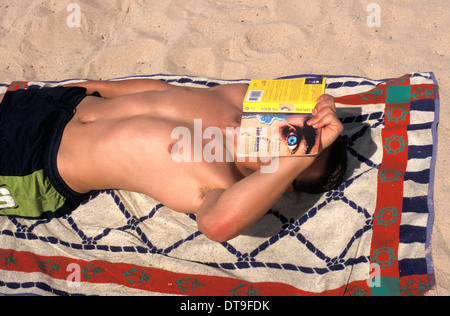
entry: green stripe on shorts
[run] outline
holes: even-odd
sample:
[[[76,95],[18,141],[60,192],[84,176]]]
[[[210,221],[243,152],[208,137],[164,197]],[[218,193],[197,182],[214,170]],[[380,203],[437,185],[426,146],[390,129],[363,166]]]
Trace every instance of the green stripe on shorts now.
[[[44,212],[55,212],[64,205],[66,199],[57,192],[45,175],[43,170],[39,170],[28,176],[0,176],[0,215],[15,216],[30,218],[39,218]]]

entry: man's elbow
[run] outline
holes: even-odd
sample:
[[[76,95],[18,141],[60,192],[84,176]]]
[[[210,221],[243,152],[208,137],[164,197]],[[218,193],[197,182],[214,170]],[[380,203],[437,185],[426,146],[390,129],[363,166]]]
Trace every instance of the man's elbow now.
[[[230,240],[234,238],[239,234],[237,230],[233,224],[226,220],[222,219],[203,220],[197,220],[198,226],[200,231],[209,239],[216,242],[225,242]]]

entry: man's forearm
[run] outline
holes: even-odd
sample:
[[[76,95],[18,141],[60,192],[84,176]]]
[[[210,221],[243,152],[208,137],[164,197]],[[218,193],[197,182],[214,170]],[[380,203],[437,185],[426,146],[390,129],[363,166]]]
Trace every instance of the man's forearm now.
[[[262,173],[258,171],[236,183],[226,190],[215,190],[207,197],[202,205],[197,212],[197,220],[200,230],[211,239],[219,241],[224,241],[235,237],[244,231],[263,216],[267,212],[286,190],[288,186],[292,183],[298,174],[310,166],[316,158],[312,157],[293,158],[289,157],[287,158],[280,158],[278,171],[271,173]]]

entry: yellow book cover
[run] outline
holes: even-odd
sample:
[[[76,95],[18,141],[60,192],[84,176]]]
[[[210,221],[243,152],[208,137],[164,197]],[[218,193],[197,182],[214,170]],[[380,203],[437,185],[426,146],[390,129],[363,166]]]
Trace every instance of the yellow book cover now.
[[[317,103],[317,98],[325,92],[325,78],[288,79],[278,80],[251,80],[243,105],[243,112],[237,150],[237,157],[276,157],[317,155],[320,143],[321,130],[317,130],[306,124],[312,117],[312,111]]]
[[[311,113],[316,104],[317,98],[325,93],[325,87],[326,79],[322,77],[317,77],[313,78],[284,79],[272,80],[251,80],[249,87],[244,100],[243,108],[244,112],[276,112]]]

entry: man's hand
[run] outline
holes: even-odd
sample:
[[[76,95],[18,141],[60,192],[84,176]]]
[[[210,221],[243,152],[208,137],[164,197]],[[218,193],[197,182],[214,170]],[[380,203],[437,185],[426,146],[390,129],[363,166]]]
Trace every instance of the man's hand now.
[[[344,129],[342,124],[337,116],[335,103],[334,101],[334,97],[324,94],[318,98],[318,102],[312,113],[314,115],[312,119],[308,121],[308,125],[318,129],[322,128],[321,143],[322,149],[329,147],[337,139]]]

